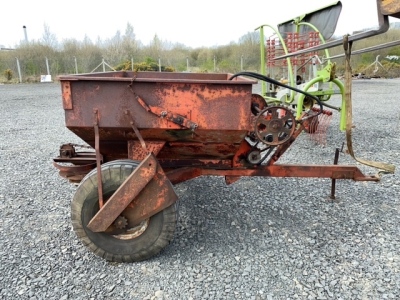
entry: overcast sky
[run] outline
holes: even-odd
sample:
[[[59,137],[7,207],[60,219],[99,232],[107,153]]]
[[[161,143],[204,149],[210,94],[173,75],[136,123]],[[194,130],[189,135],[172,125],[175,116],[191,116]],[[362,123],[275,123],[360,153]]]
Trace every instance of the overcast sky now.
[[[174,43],[180,43],[193,48],[204,46],[211,47],[237,42],[240,37],[254,30],[261,25],[267,24],[273,26],[303,14],[337,2],[326,0],[259,0],[247,1],[203,0],[190,1],[178,0],[130,0],[104,1],[78,0],[59,1],[39,0],[13,0],[2,4],[2,12],[0,18],[0,45],[7,47],[14,47],[25,39],[23,27],[25,24],[28,40],[40,40],[43,36],[45,24],[61,43],[63,39],[74,38],[82,42],[86,34],[94,43],[99,36],[102,41],[114,36],[119,29],[123,35],[129,22],[133,27],[136,38],[146,45],[157,35],[163,41]],[[376,6],[376,0],[342,0],[342,12],[334,35],[340,35],[348,33],[378,24]]]

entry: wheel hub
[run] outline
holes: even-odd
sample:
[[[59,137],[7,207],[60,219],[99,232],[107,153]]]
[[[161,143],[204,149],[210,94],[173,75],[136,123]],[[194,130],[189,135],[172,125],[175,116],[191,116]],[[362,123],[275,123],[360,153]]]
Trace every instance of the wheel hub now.
[[[138,225],[134,227],[127,229],[126,232],[120,234],[114,235],[113,236],[118,239],[125,240],[133,239],[136,238],[145,232],[149,224],[149,219],[143,221]]]
[[[114,222],[114,226],[119,229],[121,229],[125,228],[128,224],[128,222],[126,218],[122,216],[119,216]]]

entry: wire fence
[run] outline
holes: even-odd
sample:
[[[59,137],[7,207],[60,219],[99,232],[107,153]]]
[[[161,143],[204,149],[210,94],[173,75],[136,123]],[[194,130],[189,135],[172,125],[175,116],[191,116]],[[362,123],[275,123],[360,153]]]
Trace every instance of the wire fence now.
[[[44,82],[51,81],[61,74],[70,74],[89,73],[111,71],[116,71],[114,67],[103,59],[96,67],[86,64],[79,64],[77,58],[74,58],[73,64],[70,64],[64,71],[60,70],[60,66],[62,62],[58,61],[50,60],[46,57],[42,61],[38,60],[29,60],[16,58],[7,61],[3,61],[3,74],[0,74],[7,80],[21,83],[24,82],[35,82],[39,81]]]
[[[44,57],[22,58],[14,57],[10,55],[2,58],[0,54],[0,78],[3,77],[2,81],[19,82],[17,83],[27,82],[50,81],[56,79],[58,75],[71,74],[78,74],[122,70],[128,70],[132,71],[137,70],[160,71],[197,72],[226,72],[233,73],[245,70],[250,70],[255,71],[259,68],[254,61],[259,61],[258,57],[250,58],[242,55],[234,59],[228,59],[213,57],[203,61],[194,61],[188,57],[165,57],[167,58],[159,57],[153,60],[149,66],[144,66],[143,59],[127,59],[122,62],[118,61],[109,60],[99,57],[80,57],[74,56],[67,58],[52,58]]]

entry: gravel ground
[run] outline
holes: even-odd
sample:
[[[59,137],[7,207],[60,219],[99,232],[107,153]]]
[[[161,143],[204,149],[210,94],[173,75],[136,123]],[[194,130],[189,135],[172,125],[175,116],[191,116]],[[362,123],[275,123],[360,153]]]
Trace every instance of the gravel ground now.
[[[384,175],[379,183],[337,180],[337,204],[329,201],[331,180],[296,178],[244,178],[228,187],[220,177],[201,177],[175,186],[180,202],[180,215],[175,239],[161,254],[145,262],[126,264],[109,263],[92,254],[80,243],[71,229],[70,216],[70,203],[76,187],[59,176],[52,164],[61,143],[82,142],[65,128],[61,99],[61,89],[58,83],[2,85],[0,89],[1,118],[0,142],[0,299],[317,299],[400,299],[400,239],[399,232],[400,186],[399,171]],[[400,79],[374,79],[353,81],[354,133],[355,152],[357,157],[400,165],[400,107],[398,98]],[[345,140],[345,135],[338,130],[338,115],[334,114],[327,136],[327,145],[320,145],[304,134],[300,137],[280,161],[292,163],[332,163],[335,151]],[[357,164],[364,173],[373,175],[377,170],[359,164],[346,154],[341,154],[339,164]],[[330,104],[340,103],[338,96],[334,96]]]

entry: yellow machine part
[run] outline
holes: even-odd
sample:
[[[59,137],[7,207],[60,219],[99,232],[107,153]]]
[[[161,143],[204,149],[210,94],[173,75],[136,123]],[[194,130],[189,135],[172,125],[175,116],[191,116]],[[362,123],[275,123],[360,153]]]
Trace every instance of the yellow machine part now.
[[[378,5],[379,3],[380,10],[383,15],[392,16],[390,17],[400,18],[400,1],[398,0],[378,0]]]

